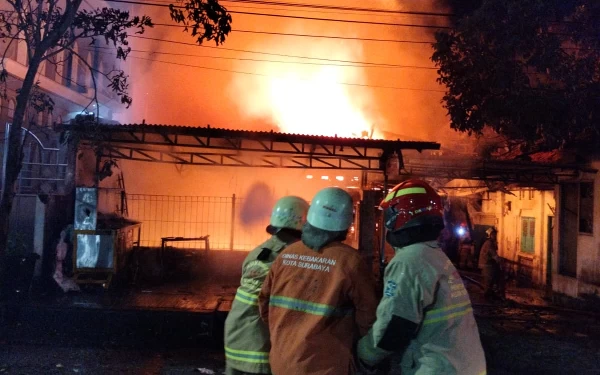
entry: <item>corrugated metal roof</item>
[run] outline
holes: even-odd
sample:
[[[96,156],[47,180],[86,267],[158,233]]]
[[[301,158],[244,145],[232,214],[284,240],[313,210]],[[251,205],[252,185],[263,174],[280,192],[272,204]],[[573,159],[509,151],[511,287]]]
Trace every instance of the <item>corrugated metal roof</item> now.
[[[87,129],[106,133],[117,132],[145,132],[178,135],[200,136],[207,137],[219,137],[238,138],[260,140],[270,140],[290,142],[294,142],[317,143],[322,142],[339,145],[361,147],[394,148],[431,149],[436,150],[440,148],[440,144],[435,142],[431,142],[396,140],[370,139],[332,136],[324,136],[304,134],[284,133],[272,131],[262,131],[240,130],[221,128],[217,128],[209,126],[205,127],[198,127],[182,125],[154,124],[122,124],[118,125],[110,124],[84,125],[71,123],[62,125],[65,130],[80,130],[85,132]]]

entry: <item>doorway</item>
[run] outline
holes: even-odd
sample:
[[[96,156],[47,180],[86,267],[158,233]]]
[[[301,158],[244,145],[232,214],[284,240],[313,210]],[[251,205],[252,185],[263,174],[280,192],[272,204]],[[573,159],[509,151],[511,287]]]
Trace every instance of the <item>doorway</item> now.
[[[546,261],[546,296],[550,297],[552,293],[552,268],[553,242],[554,242],[553,238],[554,216],[547,216],[547,238]]]

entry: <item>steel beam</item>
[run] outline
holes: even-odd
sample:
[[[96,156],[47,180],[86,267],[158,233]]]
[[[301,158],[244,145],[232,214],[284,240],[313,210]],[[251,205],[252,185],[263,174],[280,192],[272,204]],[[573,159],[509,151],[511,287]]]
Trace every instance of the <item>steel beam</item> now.
[[[307,168],[353,170],[379,171],[379,158],[375,157],[322,156],[309,155],[273,154],[253,152],[249,153],[199,152],[198,150],[191,152],[183,151],[181,152],[135,148],[110,144],[103,147],[102,157],[106,157],[140,161],[209,166],[230,166],[276,168]]]

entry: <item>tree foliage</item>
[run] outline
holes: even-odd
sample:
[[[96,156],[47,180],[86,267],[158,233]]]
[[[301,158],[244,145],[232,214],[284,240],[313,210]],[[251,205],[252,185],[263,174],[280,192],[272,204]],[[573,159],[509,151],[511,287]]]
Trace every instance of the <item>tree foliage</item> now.
[[[439,68],[439,82],[448,88],[443,101],[451,120],[451,127],[459,131],[480,134],[486,126],[515,142],[519,142],[527,149],[552,149],[583,141],[600,141],[600,2],[592,0],[484,0],[479,8],[458,20],[451,30],[437,33],[432,59]]]
[[[75,43],[83,39],[88,39],[90,45],[97,44],[97,39],[104,40],[106,44],[111,44],[115,47],[118,59],[125,59],[130,51],[127,40],[128,32],[143,33],[146,27],[152,27],[152,23],[149,17],[131,17],[128,12],[110,8],[106,8],[90,10],[80,10],[81,0],[66,1],[64,9],[59,5],[63,2],[56,0],[46,0],[42,1],[28,0],[7,0],[12,9],[0,14],[0,37],[7,41],[5,53],[0,61],[0,78],[6,78],[7,72],[5,64],[6,54],[11,44],[16,43],[20,40],[26,43],[29,66],[31,71],[32,63],[40,64],[44,61],[56,65],[63,65],[66,61],[57,61],[51,57],[57,56],[65,51],[72,55],[82,63],[87,65],[87,61],[76,53],[74,49]],[[130,105],[132,100],[127,91],[127,76],[118,70],[107,72],[101,72],[91,66],[87,66],[93,73],[104,75],[111,83],[111,87],[125,104]]]
[[[223,6],[219,4],[218,0],[184,0],[179,2],[180,5],[169,4],[169,7],[172,20],[185,26],[184,31],[190,32],[192,36],[196,37],[199,44],[201,44],[206,40],[210,41],[214,40],[217,45],[222,44],[228,34],[231,30],[231,24],[232,20],[231,16]]]

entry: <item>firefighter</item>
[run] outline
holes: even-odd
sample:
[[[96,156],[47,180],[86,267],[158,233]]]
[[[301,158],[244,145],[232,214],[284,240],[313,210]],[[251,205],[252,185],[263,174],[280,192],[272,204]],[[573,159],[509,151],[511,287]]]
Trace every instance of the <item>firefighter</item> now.
[[[495,297],[504,300],[505,298],[504,275],[501,262],[501,259],[498,255],[497,230],[494,228],[490,228],[486,230],[486,240],[482,246],[479,259],[479,266],[482,270],[483,283],[484,287],[484,297],[487,299],[494,299]]]
[[[377,319],[367,335],[360,340],[357,347],[359,363],[366,372],[373,372],[394,353],[401,353],[401,374],[446,374],[477,375],[486,373],[486,364],[477,326],[473,314],[469,296],[456,269],[440,247],[438,237],[444,226],[441,198],[426,182],[418,180],[408,180],[394,187],[381,203],[380,208],[384,210],[384,218],[387,231],[386,240],[395,250],[395,255],[385,269],[383,296],[377,309]]]
[[[242,278],[230,311],[225,322],[225,337],[226,374],[230,375],[247,374],[270,374],[270,367],[268,358],[270,346],[268,327],[260,318],[258,306],[258,294],[273,262],[283,249],[292,243],[300,240],[302,227],[305,222],[308,209],[308,202],[301,198],[293,196],[286,196],[277,201],[272,211],[270,222],[266,230],[272,236],[265,242],[249,253],[242,265]]]
[[[346,375],[355,374],[356,368],[353,356],[353,348],[359,335],[364,335],[373,322],[377,303],[373,276],[356,249],[342,243],[353,221],[353,204],[350,195],[342,189],[333,187],[320,190],[313,198],[303,230],[301,241],[287,247],[275,261],[259,295],[259,305],[262,318],[269,326],[272,345],[270,360],[273,373],[277,375],[300,375],[311,374]]]

